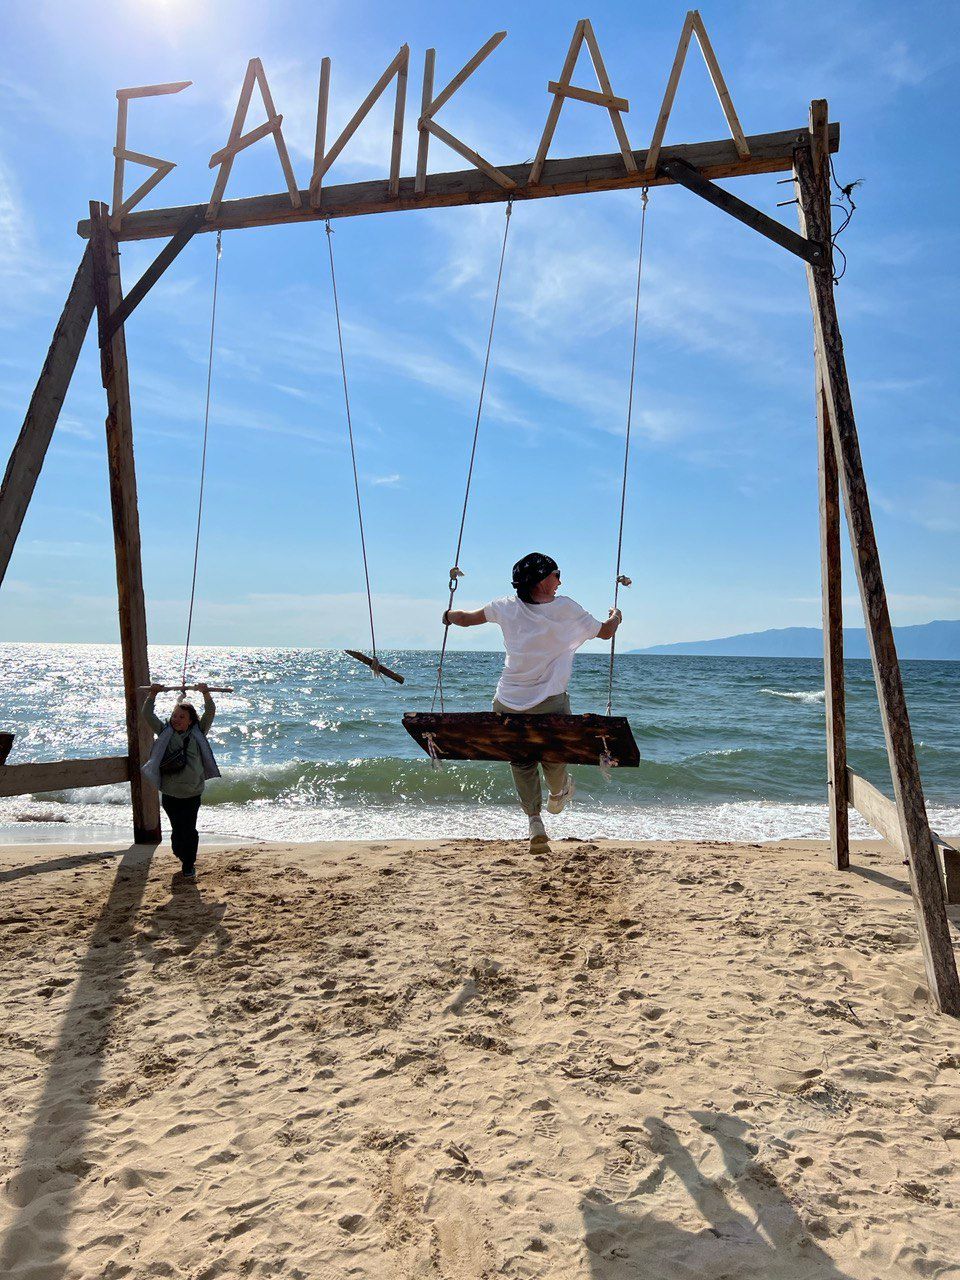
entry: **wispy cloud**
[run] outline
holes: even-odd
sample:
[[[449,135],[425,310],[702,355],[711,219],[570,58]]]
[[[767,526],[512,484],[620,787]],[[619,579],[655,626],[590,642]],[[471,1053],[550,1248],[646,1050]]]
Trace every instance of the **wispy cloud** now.
[[[23,317],[53,289],[59,277],[59,272],[53,269],[38,247],[31,220],[21,199],[13,173],[0,157],[0,291],[4,298],[4,305],[0,312],[0,327],[17,327]]]
[[[739,79],[757,93],[782,93],[784,82],[820,86],[820,92],[841,92],[846,105],[859,109],[876,108],[903,91],[917,88],[955,62],[954,48],[948,40],[920,47],[917,24],[911,22],[912,9],[901,6],[886,14],[871,8],[867,22],[863,6],[842,0],[817,13],[817,40],[810,42],[797,42],[785,47],[783,36],[796,14],[785,0],[764,4],[764,24],[757,24],[755,36],[747,47]],[[784,62],[789,47],[789,62]]]
[[[960,483],[930,478],[904,486],[895,496],[881,489],[876,493],[875,501],[882,510],[894,517],[907,520],[933,533],[960,533]]]

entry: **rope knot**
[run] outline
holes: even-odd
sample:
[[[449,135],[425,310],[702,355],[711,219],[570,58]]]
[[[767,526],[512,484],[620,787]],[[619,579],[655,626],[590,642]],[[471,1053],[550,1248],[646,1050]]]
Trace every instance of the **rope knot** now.
[[[616,580],[618,585],[621,585],[625,587],[630,587],[632,584],[632,579],[624,574],[620,574]]]
[[[427,746],[428,753],[431,761],[431,767],[439,770],[442,766],[442,759],[433,733],[428,732],[424,735]]]
[[[603,749],[599,757],[598,766],[605,781],[610,781],[612,769],[618,767],[619,763],[618,759],[611,753],[606,736],[601,735],[601,740]]]
[[[466,575],[455,565],[449,572],[449,578],[448,587],[451,593],[456,592],[458,585],[458,580]]]

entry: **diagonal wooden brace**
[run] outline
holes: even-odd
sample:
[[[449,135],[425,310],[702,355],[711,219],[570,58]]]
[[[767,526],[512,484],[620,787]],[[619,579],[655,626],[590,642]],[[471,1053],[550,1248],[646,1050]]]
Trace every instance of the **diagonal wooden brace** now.
[[[814,266],[823,266],[827,259],[823,244],[801,235],[706,179],[697,169],[682,159],[675,158],[660,161],[657,172],[693,192],[702,198]]]
[[[104,327],[103,343],[108,343],[119,328],[123,325],[130,315],[205,222],[204,209],[196,209],[191,212],[178,231],[171,238],[154,261],[145,271],[120,304],[110,315]]]

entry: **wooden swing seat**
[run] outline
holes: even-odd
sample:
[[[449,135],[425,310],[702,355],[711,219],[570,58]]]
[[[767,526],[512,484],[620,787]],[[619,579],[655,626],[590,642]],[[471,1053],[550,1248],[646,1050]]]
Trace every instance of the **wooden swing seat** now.
[[[640,754],[627,719],[621,716],[505,713],[486,712],[482,713],[405,713],[402,722],[407,731],[425,751],[431,754],[429,734],[438,759],[465,760],[489,760],[519,763],[534,761],[558,763],[598,765],[605,754],[620,767],[637,767],[640,761]]]

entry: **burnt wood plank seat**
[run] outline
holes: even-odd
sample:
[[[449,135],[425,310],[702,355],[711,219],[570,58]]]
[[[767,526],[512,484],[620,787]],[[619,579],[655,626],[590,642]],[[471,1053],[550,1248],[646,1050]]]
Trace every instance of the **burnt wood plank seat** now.
[[[546,714],[548,715],[485,713],[408,713],[403,716],[403,726],[428,754],[430,747],[427,735],[432,735],[438,758],[456,760],[492,760],[520,763],[535,760],[557,763],[597,765],[606,751],[619,766],[637,767],[640,755],[627,718],[620,716]]]

